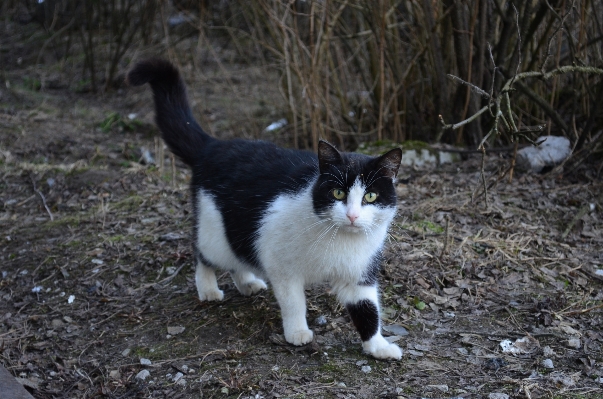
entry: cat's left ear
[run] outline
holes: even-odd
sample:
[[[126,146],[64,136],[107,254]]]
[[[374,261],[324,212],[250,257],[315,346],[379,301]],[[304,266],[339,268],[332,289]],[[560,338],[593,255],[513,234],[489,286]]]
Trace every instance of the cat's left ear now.
[[[394,179],[398,172],[401,163],[402,157],[402,150],[399,148],[395,148],[380,156],[377,160],[377,164],[383,175],[389,178]]]
[[[337,165],[341,164],[343,160],[340,153],[334,146],[323,140],[320,140],[318,146],[319,171],[322,173],[327,170],[329,165]]]

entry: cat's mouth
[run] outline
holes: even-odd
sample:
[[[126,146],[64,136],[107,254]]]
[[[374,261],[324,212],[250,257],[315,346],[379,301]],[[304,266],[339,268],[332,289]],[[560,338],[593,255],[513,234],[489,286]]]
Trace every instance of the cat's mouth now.
[[[360,226],[353,224],[347,224],[341,227],[345,231],[354,233],[358,233],[364,230]]]

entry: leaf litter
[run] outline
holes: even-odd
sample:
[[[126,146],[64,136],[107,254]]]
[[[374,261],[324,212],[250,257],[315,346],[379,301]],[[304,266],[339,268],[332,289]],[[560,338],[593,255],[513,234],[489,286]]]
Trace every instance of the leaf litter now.
[[[27,118],[28,110],[15,110],[9,125],[40,133],[35,138],[3,132],[0,225],[2,233],[0,296],[0,347],[2,364],[38,398],[137,397],[221,397],[412,398],[595,397],[602,395],[603,287],[603,232],[601,183],[551,175],[519,175],[510,183],[496,179],[496,172],[509,161],[493,156],[486,159],[493,186],[488,192],[490,208],[485,209],[482,195],[473,195],[480,182],[478,157],[435,168],[405,168],[398,185],[399,211],[387,243],[381,278],[384,334],[405,350],[401,362],[381,362],[360,353],[360,341],[346,313],[322,285],[308,290],[308,320],[321,320],[312,324],[317,340],[301,349],[284,344],[278,307],[270,290],[250,298],[241,297],[226,273],[218,278],[226,299],[219,303],[200,303],[196,298],[190,241],[189,172],[179,162],[174,170],[137,162],[139,148],[156,148],[154,138],[139,129],[131,133],[103,132],[92,125],[80,127],[72,114],[58,114],[40,122]],[[148,96],[135,92],[136,107],[118,98],[108,105],[89,99],[86,108],[99,117],[117,109],[126,114],[144,107],[152,115]],[[584,204],[594,204],[576,223],[571,223]],[[62,100],[48,96],[44,106],[60,106]],[[52,221],[31,181],[44,196]],[[171,165],[166,151],[164,165]]]

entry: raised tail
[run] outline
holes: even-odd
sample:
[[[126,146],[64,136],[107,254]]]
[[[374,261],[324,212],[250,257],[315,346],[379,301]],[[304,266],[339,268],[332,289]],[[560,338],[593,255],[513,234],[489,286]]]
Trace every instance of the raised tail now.
[[[186,88],[178,70],[168,61],[161,59],[150,59],[137,64],[127,73],[126,82],[131,85],[138,86],[150,83],[154,95],[155,111],[155,120],[162,133],[162,137],[173,153],[183,160],[188,166],[193,166],[200,155],[201,150],[211,138],[198,124],[192,115],[187,99]]]

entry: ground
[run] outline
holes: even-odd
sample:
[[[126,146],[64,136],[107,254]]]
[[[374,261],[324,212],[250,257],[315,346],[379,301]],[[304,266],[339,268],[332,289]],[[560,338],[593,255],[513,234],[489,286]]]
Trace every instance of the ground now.
[[[556,172],[548,175],[515,174],[512,181],[497,176],[509,166],[509,160],[499,155],[487,157],[485,170],[489,186],[487,204],[482,191],[480,155],[452,164],[402,168],[397,190],[399,196],[398,213],[385,249],[385,263],[380,277],[384,332],[405,351],[401,361],[379,361],[366,356],[345,310],[328,293],[328,285],[308,289],[308,320],[316,335],[315,343],[297,348],[283,342],[279,310],[271,290],[249,298],[241,296],[226,273],[218,280],[226,295],[223,302],[201,303],[196,298],[190,240],[191,218],[188,189],[189,171],[173,159],[156,138],[149,90],[122,88],[106,95],[78,94],[68,88],[48,89],[30,83],[40,71],[14,70],[4,78],[11,83],[0,91],[0,363],[24,384],[36,398],[376,398],[505,398],[603,398],[603,271],[602,183]],[[235,118],[241,98],[253,99],[253,107],[240,114],[264,127],[281,117],[258,97],[270,95],[254,86],[238,99],[230,92],[216,93],[208,88],[211,77],[190,90],[201,123],[218,137],[250,136]],[[144,369],[150,373],[145,379],[135,377]],[[261,76],[256,69],[244,73]]]

